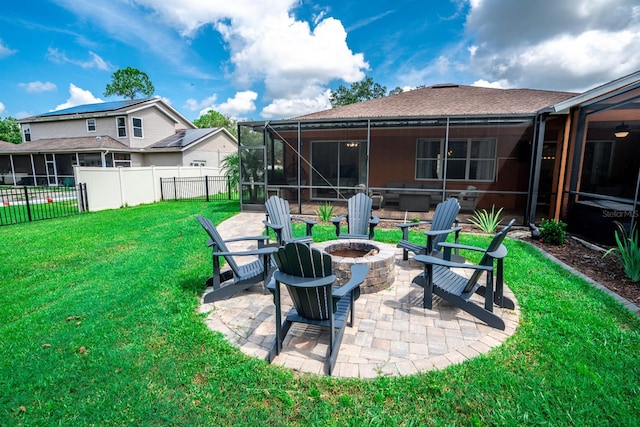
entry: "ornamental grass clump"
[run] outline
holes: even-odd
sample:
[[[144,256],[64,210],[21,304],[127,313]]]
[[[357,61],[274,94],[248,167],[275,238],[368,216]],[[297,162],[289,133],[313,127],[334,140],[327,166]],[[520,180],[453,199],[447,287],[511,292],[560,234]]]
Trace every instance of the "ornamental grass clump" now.
[[[499,218],[503,208],[500,208],[496,213],[495,208],[493,204],[490,212],[485,209],[480,210],[476,210],[474,216],[468,220],[482,231],[491,234],[495,233],[497,228],[503,220]]]
[[[324,203],[319,205],[316,211],[316,213],[318,217],[321,222],[330,222],[333,217],[333,212],[334,208],[332,204],[328,202],[324,202]]]
[[[567,224],[562,221],[557,221],[554,219],[549,220],[547,219],[542,219],[540,226],[540,242],[547,243],[555,245],[562,245],[565,243],[567,234],[566,232]]]
[[[617,228],[615,232],[615,238],[617,246],[606,251],[603,257],[613,254],[617,256],[621,262],[626,275],[634,282],[640,282],[640,245],[637,228],[634,226],[628,236],[626,230],[622,224],[616,221],[615,223]]]

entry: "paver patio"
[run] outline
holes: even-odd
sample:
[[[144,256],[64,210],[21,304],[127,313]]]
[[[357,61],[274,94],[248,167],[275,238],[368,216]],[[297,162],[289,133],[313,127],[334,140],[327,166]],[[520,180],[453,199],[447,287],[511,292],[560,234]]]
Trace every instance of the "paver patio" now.
[[[346,328],[333,376],[370,378],[380,375],[408,375],[433,369],[440,369],[486,352],[499,345],[516,331],[519,320],[519,305],[506,283],[504,295],[516,302],[515,310],[506,310],[496,306],[493,311],[505,321],[506,329],[502,331],[490,327],[461,310],[435,297],[433,310],[422,308],[423,289],[411,283],[411,279],[422,270],[422,264],[412,260],[402,261],[402,249],[396,249],[395,281],[393,285],[379,292],[363,295],[356,301],[354,326]],[[228,299],[209,304],[201,304],[201,312],[207,313],[206,324],[213,330],[222,333],[228,341],[248,355],[265,359],[275,336],[275,308],[272,295],[263,293],[261,284]],[[328,343],[328,334],[320,328],[295,323],[285,338],[283,350],[273,363],[303,373],[322,374]],[[216,227],[225,239],[242,236],[260,234],[263,230],[264,213],[240,213]],[[286,291],[283,295],[284,310],[288,310],[291,304]],[[230,243],[230,250],[242,250],[240,244]],[[482,298],[476,295],[471,299],[482,304]]]

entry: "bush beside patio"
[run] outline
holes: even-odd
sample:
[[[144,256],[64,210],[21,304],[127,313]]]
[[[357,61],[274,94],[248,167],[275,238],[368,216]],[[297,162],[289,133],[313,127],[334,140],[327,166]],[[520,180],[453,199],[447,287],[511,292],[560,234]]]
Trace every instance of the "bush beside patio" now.
[[[447,369],[408,377],[383,377],[366,381],[299,375],[244,355],[206,327],[196,307],[211,266],[204,233],[194,217],[201,213],[217,223],[238,212],[237,203],[181,203],[169,202],[95,213],[1,228],[0,275],[0,425],[88,424],[141,425],[346,425],[637,425],[640,421],[637,402],[640,389],[640,321],[605,294],[553,264],[524,242],[509,240],[505,280],[518,299],[522,313],[521,324],[514,336],[487,354]],[[399,230],[377,230],[377,240],[398,241]],[[464,234],[461,242],[485,246],[487,237]],[[320,236],[335,234],[331,225],[320,225]],[[411,239],[422,238],[419,231]]]

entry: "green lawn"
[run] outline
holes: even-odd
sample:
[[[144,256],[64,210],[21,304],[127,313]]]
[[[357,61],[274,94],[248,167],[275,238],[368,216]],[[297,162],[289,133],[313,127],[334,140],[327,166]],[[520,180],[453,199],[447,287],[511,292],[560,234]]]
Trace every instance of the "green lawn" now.
[[[194,217],[200,213],[217,223],[239,211],[237,202],[168,202],[3,227],[0,232],[0,425],[161,425],[354,425],[476,425],[631,426],[640,424],[640,321],[606,295],[547,260],[524,242],[508,240],[510,253],[505,265],[506,281],[517,297],[522,311],[521,324],[514,336],[487,354],[444,370],[406,377],[382,377],[372,380],[342,379],[297,374],[246,356],[208,328],[197,311],[198,297],[211,268],[206,235]],[[463,243],[486,245],[487,237],[465,234]],[[377,232],[381,239],[392,241],[400,236],[397,231]],[[321,226],[319,235],[330,236],[331,226]]]

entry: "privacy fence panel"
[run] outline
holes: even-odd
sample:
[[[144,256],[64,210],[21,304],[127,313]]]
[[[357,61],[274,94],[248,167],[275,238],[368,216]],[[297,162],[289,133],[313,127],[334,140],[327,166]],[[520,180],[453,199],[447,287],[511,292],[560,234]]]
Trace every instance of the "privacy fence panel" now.
[[[88,210],[86,184],[82,183],[75,186],[67,187],[10,187],[0,188],[0,226],[78,214]]]
[[[205,176],[201,177],[183,177],[161,178],[161,188],[162,200],[182,200],[205,201],[239,200],[239,195],[236,189],[231,188],[230,180],[226,177],[210,176]]]

